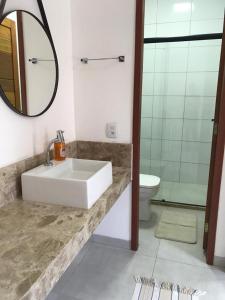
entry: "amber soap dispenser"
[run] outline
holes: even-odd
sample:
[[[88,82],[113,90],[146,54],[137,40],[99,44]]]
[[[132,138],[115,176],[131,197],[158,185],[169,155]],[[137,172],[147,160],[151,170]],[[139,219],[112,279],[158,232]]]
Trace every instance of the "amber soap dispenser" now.
[[[57,138],[54,143],[54,159],[57,161],[61,161],[65,160],[66,157],[65,152],[65,145],[64,134],[63,136],[64,131],[60,130],[58,130],[57,133]]]

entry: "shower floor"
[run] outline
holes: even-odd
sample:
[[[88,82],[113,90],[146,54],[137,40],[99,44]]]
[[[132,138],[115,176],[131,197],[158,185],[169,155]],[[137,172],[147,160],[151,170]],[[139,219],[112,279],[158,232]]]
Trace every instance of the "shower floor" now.
[[[207,185],[194,184],[184,183],[174,182],[162,181],[160,185],[160,189],[156,196],[155,195],[154,200],[160,200],[158,201],[164,200],[169,202],[173,202],[177,203],[195,205],[202,206],[206,206],[207,192]]]

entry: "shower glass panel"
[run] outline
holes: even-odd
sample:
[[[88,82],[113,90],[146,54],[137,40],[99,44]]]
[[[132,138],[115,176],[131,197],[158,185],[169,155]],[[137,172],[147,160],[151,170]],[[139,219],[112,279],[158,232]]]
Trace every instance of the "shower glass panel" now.
[[[152,44],[145,44],[144,53],[143,87],[142,106],[141,147],[141,173],[155,175],[161,177],[161,188],[154,200],[163,200],[171,202],[205,206],[206,201],[210,159],[214,116],[221,45],[221,40],[204,40],[202,41],[171,42]]]

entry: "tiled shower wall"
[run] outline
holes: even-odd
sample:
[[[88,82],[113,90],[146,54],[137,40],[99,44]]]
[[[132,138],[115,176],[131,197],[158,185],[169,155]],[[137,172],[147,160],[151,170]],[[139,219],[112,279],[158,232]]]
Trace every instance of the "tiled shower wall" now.
[[[212,120],[214,116],[216,92],[221,44],[221,40],[154,44],[145,45],[144,54],[144,64],[142,110],[141,151],[141,173],[159,175],[162,180],[188,183],[207,184],[210,158],[212,134]],[[198,0],[190,1],[146,0],[145,37],[157,37],[176,36],[222,32],[223,26],[224,1]]]

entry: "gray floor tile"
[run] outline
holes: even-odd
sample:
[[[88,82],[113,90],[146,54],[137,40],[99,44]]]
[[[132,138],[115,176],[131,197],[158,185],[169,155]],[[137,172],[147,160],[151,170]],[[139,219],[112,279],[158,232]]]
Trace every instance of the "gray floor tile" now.
[[[207,267],[205,256],[203,249],[203,232],[199,231],[198,232],[198,240],[197,244],[190,244],[178,242],[170,241],[162,239],[160,242],[160,244],[157,257],[160,258],[169,260],[188,264],[196,266]]]
[[[140,225],[139,234],[139,248],[138,252],[141,254],[149,256],[155,258],[157,255],[158,250],[159,246],[160,240],[158,239],[154,236],[155,232],[155,227],[148,226],[149,223],[144,223],[146,224],[141,223]]]
[[[204,221],[204,212],[189,211],[198,214],[198,231],[199,237],[197,245],[191,245],[158,239],[154,237],[154,232],[160,218],[162,211],[166,209],[176,211],[181,209],[175,208],[170,208],[156,205],[152,205],[152,216],[150,222],[140,222],[140,246],[139,251],[135,253],[125,249],[113,247],[93,242],[89,242],[86,247],[74,261],[65,273],[46,300],[121,300],[130,300],[132,296],[135,285],[133,275],[139,275],[149,277],[155,276],[158,280],[165,280],[209,291],[204,300],[210,300],[225,299],[225,271],[207,266],[204,261],[204,257],[202,248],[202,244]],[[180,211],[188,212],[185,208]]]
[[[82,261],[87,253],[91,243],[90,241],[88,242],[87,242],[83,248],[68,268],[55,286],[53,290],[49,295],[46,300],[63,300],[61,293],[62,290],[65,285],[71,277],[72,275],[75,271],[77,267]],[[65,295],[65,300],[76,300],[78,300],[70,297],[67,299]]]
[[[208,268],[197,267],[185,264],[178,263],[160,259],[157,259],[153,275],[157,280],[166,281],[180,284],[185,286],[194,288],[202,290],[207,292],[206,296],[201,299],[204,300],[220,300],[225,299],[225,271],[218,269],[214,267]]]
[[[56,294],[58,293],[51,292],[47,298],[46,300],[79,300],[79,299],[72,297],[61,294]]]
[[[133,277],[135,275],[140,275],[150,277],[152,276],[155,260],[155,259],[122,249],[109,247],[100,244],[92,243],[87,254],[82,261],[74,270],[70,277],[63,281],[63,284],[56,285],[54,289],[54,293],[59,294],[59,293],[82,300],[97,299],[131,299],[135,284]]]
[[[152,257],[156,258],[159,246],[159,239],[155,238],[154,233],[155,235],[155,229],[157,225],[159,222],[161,214],[163,209],[162,206],[155,205],[151,205],[151,216],[150,221],[146,222],[147,221],[141,221],[139,225],[139,248],[138,253]]]

